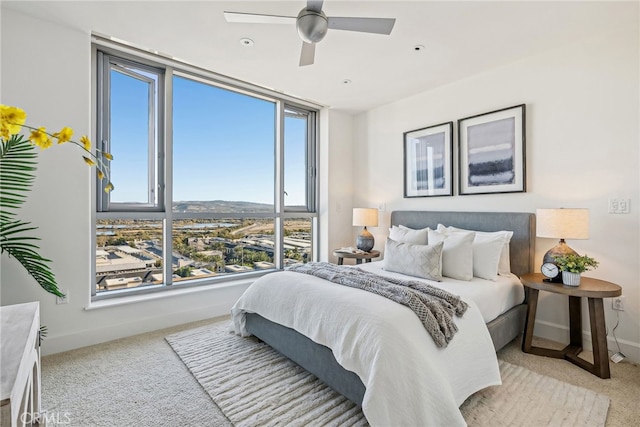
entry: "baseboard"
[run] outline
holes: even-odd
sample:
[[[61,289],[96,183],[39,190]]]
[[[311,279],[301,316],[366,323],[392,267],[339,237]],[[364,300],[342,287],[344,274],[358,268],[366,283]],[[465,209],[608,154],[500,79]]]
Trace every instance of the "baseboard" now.
[[[131,322],[115,324],[111,324],[107,326],[65,335],[47,336],[41,349],[41,353],[43,356],[97,344],[157,330],[208,319],[229,315],[230,308],[235,301],[223,301],[198,309],[190,309],[178,312],[164,313],[157,316],[137,319]]]
[[[536,320],[535,325],[535,330],[534,335],[543,338],[563,343],[569,343],[569,327],[549,322]],[[618,338],[617,341],[620,347],[620,351],[626,356],[625,360],[635,363],[640,363],[640,343],[638,343]],[[583,349],[592,351],[592,343],[590,331],[582,330],[583,344]],[[610,352],[609,356],[619,351],[618,346],[611,333],[607,337],[607,345]]]

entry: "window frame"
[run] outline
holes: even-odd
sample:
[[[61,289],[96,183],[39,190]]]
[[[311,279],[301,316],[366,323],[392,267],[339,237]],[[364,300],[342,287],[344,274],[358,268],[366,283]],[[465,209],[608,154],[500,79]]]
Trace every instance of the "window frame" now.
[[[108,92],[111,88],[105,85],[104,74],[110,72],[112,64],[125,64],[136,69],[154,72],[158,75],[157,132],[157,160],[156,205],[110,203],[108,194],[103,191],[105,184],[96,179],[92,229],[91,301],[219,283],[250,279],[284,267],[284,224],[287,219],[309,218],[311,225],[312,240],[310,261],[318,260],[319,237],[318,180],[317,169],[320,110],[322,106],[266,89],[181,62],[94,35],[92,46],[96,95],[96,139],[98,148],[108,150],[108,127],[110,123]],[[274,190],[274,211],[269,213],[182,213],[173,211],[172,188],[173,76],[191,79],[210,85],[276,103]],[[175,219],[223,219],[227,218],[272,218],[274,222],[274,270],[237,273],[205,279],[192,279],[174,284],[172,280],[172,264],[164,261],[171,258],[173,239],[172,225]],[[132,219],[157,220],[162,222],[163,247],[163,265],[164,283],[128,289],[96,292],[96,221],[101,220]],[[306,152],[305,158],[307,163],[306,207],[284,206],[284,137],[285,115],[288,110],[305,114],[307,119]]]
[[[164,133],[159,131],[164,128],[164,114],[166,110],[160,107],[165,97],[165,70],[153,65],[141,63],[101,50],[96,50],[98,73],[97,79],[98,85],[96,96],[98,107],[96,134],[97,147],[102,151],[111,152],[110,138],[111,134],[110,88],[111,80],[110,73],[112,69],[150,84],[153,80],[142,75],[138,75],[127,68],[133,68],[155,74],[158,78],[156,95],[149,94],[150,113],[148,119],[149,138],[148,145],[148,168],[147,203],[133,203],[111,202],[109,193],[104,192],[105,181],[98,181],[98,188],[97,211],[102,212],[108,212],[163,211],[165,200],[163,191],[165,172],[165,148]],[[111,160],[104,159],[108,167]]]
[[[317,122],[318,112],[306,110],[291,104],[284,104],[284,109],[283,113],[284,117],[293,117],[295,116],[287,111],[306,116],[307,129],[306,130],[306,151],[305,155],[307,168],[306,173],[306,206],[283,205],[283,211],[288,212],[315,212],[317,204],[317,189],[315,184],[317,173]],[[286,141],[284,141],[284,132],[282,132],[283,141],[282,142],[282,147],[286,147]],[[283,177],[285,177],[284,168],[281,172]],[[284,151],[283,153],[283,169],[284,167]],[[282,190],[284,195],[284,187]]]

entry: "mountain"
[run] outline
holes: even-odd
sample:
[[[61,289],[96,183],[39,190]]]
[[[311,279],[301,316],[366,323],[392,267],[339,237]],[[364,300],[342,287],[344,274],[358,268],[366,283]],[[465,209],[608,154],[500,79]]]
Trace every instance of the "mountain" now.
[[[270,204],[257,203],[241,201],[235,201],[215,200],[213,201],[178,201],[173,203],[174,212],[193,213],[206,213],[270,213],[274,212],[274,206]]]

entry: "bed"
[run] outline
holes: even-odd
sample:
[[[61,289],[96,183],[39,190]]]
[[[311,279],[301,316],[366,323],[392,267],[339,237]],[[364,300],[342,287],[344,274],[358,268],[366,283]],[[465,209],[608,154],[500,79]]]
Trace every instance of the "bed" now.
[[[347,306],[334,315],[327,315],[329,308],[315,292],[315,282],[308,284],[305,278],[305,298],[311,300],[305,305],[297,299],[290,299],[283,314],[275,314],[276,309],[268,308],[278,304],[268,303],[269,307],[259,309],[241,298],[232,311],[236,332],[254,335],[318,377],[325,383],[352,401],[362,406],[366,416],[372,424],[432,423],[465,424],[457,408],[469,395],[482,388],[500,383],[495,352],[522,333],[526,311],[526,301],[521,301],[488,321],[481,315],[474,302],[469,305],[473,308],[461,319],[456,319],[460,330],[445,352],[414,338],[413,324],[405,330],[388,332],[387,323],[380,321],[383,332],[368,335],[363,347],[383,336],[382,340],[395,343],[390,347],[419,346],[434,368],[420,362],[411,368],[409,362],[396,355],[377,355],[360,354],[360,348],[342,343],[356,341],[349,326],[334,328],[333,333],[340,335],[338,344],[329,344],[334,337],[322,328],[330,328],[332,323],[346,324],[351,316],[344,313],[359,304],[363,296],[354,297],[343,290],[337,290],[333,300],[346,301]],[[412,229],[435,228],[440,224],[472,230],[489,232],[503,230],[514,231],[509,246],[511,270],[515,277],[532,271],[535,235],[535,219],[532,213],[457,212],[425,211],[394,211],[391,215],[391,225],[402,225]],[[284,287],[278,296],[278,287],[288,278],[290,282],[296,279],[295,274],[287,271],[265,276],[258,281],[268,288],[277,300],[290,298],[291,289]],[[364,297],[366,307],[374,307],[381,317],[394,310],[389,304],[398,305],[392,302],[379,302],[376,295]],[[299,318],[314,316],[312,306],[318,307],[322,321],[302,320],[312,324],[302,326],[295,319],[296,310]],[[389,405],[389,397],[419,394],[401,410],[405,397]],[[353,362],[362,359],[366,365],[368,358],[374,363],[392,367],[381,369],[361,366]],[[423,376],[423,380],[410,384],[414,379],[394,381],[402,375],[403,370],[407,371],[404,375]],[[383,262],[360,266],[376,272]],[[398,342],[395,335],[407,335],[407,342]],[[396,319],[406,315],[400,311],[389,315]],[[459,360],[457,366],[465,366],[458,373],[453,360]],[[403,318],[402,325],[408,325],[412,320]],[[391,374],[383,369],[401,372]],[[262,301],[264,295],[253,299]]]

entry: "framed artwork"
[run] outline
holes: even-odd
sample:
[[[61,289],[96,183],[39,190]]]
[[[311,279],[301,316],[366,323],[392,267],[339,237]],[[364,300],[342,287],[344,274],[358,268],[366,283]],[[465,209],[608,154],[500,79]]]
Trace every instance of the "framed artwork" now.
[[[520,192],[526,191],[525,145],[525,106],[524,104],[458,120],[459,195]]]
[[[452,153],[453,147],[453,122],[445,123],[411,131],[404,133],[404,197],[452,196],[453,192],[453,157]]]

